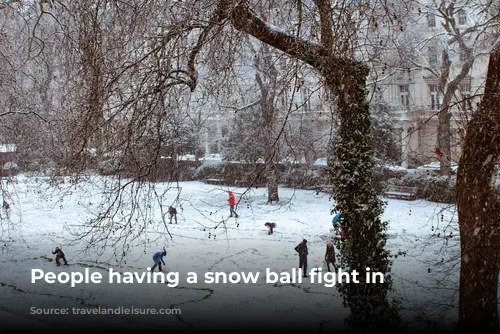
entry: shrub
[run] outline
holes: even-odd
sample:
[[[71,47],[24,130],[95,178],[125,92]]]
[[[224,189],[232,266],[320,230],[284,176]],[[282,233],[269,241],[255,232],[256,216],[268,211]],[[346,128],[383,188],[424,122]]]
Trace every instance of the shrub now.
[[[310,169],[304,165],[291,165],[282,175],[280,180],[283,185],[287,187],[293,188],[304,189],[315,189],[319,187],[323,186],[329,183],[328,178],[326,174],[326,169]]]
[[[434,174],[435,173],[409,173],[401,178],[389,180],[389,183],[400,186],[417,187],[417,197],[431,201],[436,202],[454,204],[456,199],[455,176],[448,177]]]

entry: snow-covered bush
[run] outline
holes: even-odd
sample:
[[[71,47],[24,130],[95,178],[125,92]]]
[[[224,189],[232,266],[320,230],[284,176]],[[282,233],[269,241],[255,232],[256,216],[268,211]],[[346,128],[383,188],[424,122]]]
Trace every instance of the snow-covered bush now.
[[[389,180],[389,183],[400,186],[417,187],[417,197],[430,201],[444,203],[455,203],[456,185],[456,179],[454,175],[450,177],[438,175],[431,173],[408,173],[408,174],[400,178]]]

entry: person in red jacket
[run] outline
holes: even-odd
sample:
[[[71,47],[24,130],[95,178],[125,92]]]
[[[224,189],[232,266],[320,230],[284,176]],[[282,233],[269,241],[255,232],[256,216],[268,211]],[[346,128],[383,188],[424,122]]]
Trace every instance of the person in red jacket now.
[[[230,216],[228,217],[233,217],[233,213],[235,217],[238,218],[238,215],[235,210],[235,203],[236,201],[235,196],[232,191],[228,191],[228,196],[229,196],[228,200],[227,200],[230,207]]]

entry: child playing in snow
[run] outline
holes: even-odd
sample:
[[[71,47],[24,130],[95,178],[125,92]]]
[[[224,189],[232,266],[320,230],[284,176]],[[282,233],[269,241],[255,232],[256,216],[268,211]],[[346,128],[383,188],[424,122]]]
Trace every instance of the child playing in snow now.
[[[68,265],[67,261],[65,257],[65,255],[61,248],[58,245],[52,253],[53,254],[57,254],[56,257],[56,262],[57,266],[60,266],[60,259],[63,259],[65,265]]]
[[[269,235],[273,234],[273,230],[276,226],[276,223],[274,222],[267,222],[264,224],[267,228],[268,226],[268,235]]]
[[[165,249],[162,251],[156,252],[153,256],[153,260],[155,264],[153,266],[151,269],[151,271],[152,273],[157,266],[159,267],[159,272],[162,272],[162,264],[165,265],[163,258],[167,253]]]

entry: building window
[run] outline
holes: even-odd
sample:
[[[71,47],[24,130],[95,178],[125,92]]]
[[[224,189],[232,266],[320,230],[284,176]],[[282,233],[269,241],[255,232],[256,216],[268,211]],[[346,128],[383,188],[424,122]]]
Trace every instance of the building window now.
[[[435,15],[434,15],[430,13],[428,13],[427,16],[427,23],[428,27],[435,27],[436,25],[436,19]]]
[[[429,64],[432,65],[436,65],[438,64],[438,60],[437,49],[435,46],[429,46],[428,49],[428,56]]]
[[[409,85],[407,84],[405,85],[399,85],[400,97],[401,105],[407,107],[409,106]]]
[[[458,14],[458,25],[465,25],[467,21],[467,18],[466,11],[462,9],[460,9],[457,14]]]
[[[429,84],[430,94],[431,101],[431,105],[430,106],[431,110],[439,110],[441,106],[441,97],[438,91],[438,85],[436,84]]]

